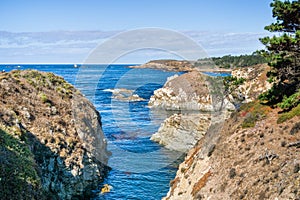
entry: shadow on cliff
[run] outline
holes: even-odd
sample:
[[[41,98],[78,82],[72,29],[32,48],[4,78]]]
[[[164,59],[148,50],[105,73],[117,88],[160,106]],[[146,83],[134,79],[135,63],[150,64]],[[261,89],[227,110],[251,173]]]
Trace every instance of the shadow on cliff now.
[[[14,137],[1,129],[0,130],[0,199],[55,199],[89,199],[94,195],[92,191],[98,188],[100,183],[107,174],[109,169],[103,164],[96,160],[93,160],[92,163],[96,163],[99,171],[99,176],[94,176],[93,170],[84,170],[85,167],[90,168],[89,163],[83,162],[83,168],[78,167],[79,172],[72,172],[71,170],[74,166],[75,162],[68,167],[66,165],[66,161],[67,157],[63,157],[58,154],[60,152],[54,152],[48,147],[40,142],[38,138],[33,134],[20,125],[21,127],[21,135],[18,139]],[[83,151],[83,157],[87,158],[87,152]]]

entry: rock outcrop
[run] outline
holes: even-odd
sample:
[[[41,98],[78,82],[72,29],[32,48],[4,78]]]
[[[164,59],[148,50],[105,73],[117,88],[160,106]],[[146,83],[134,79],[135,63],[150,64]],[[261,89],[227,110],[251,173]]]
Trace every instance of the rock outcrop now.
[[[194,67],[192,63],[188,61],[182,60],[184,61],[174,60],[154,60],[147,63],[141,65],[135,66],[130,66],[130,68],[147,68],[158,69],[168,71],[190,71],[194,70],[193,67]]]
[[[178,114],[174,114],[170,117],[165,120],[156,133],[152,135],[151,140],[155,141],[169,149],[184,152],[186,152],[191,149],[195,145],[197,141],[203,137],[207,130],[210,125],[211,121],[210,114],[198,113],[189,113],[185,114],[182,113]]]
[[[134,92],[135,91],[124,88],[116,88],[114,89],[108,89],[104,90],[104,91],[113,93],[112,94],[112,98],[116,99],[117,100],[129,102],[141,101],[145,101],[145,99],[141,98],[138,94],[134,94]]]
[[[194,71],[178,76],[170,77],[163,87],[155,91],[148,104],[151,109],[165,110],[179,112],[166,119],[159,129],[151,138],[151,140],[155,141],[169,149],[186,152],[195,145],[198,140],[203,136],[211,124],[224,120],[228,116],[227,110],[234,110],[235,108],[233,104],[232,104],[224,97],[223,88],[220,87],[219,96],[212,96],[213,84],[215,87],[223,84],[223,82],[215,82],[214,78],[211,78],[198,71]],[[219,112],[224,119],[216,118],[214,114]]]
[[[188,153],[184,162],[180,164],[175,179],[170,182],[170,189],[167,195],[164,199],[169,200],[194,199],[299,199],[300,195],[299,187],[300,181],[300,159],[299,161],[300,153],[299,149],[300,145],[299,106],[291,110],[289,114],[280,114],[280,109],[273,109],[267,106],[261,105],[256,99],[261,93],[269,89],[271,86],[267,81],[266,73],[270,68],[266,65],[258,65],[253,67],[237,69],[232,72],[232,75],[238,78],[244,78],[245,80],[241,85],[231,85],[229,97],[231,102],[237,105],[242,105],[239,110],[231,114],[231,117],[224,122],[216,119],[217,123],[212,123],[204,135]]]
[[[219,106],[220,102],[215,102],[211,94],[211,90],[212,81],[209,80],[208,76],[201,73],[197,71],[193,71],[180,76],[171,78],[165,83],[164,87],[154,91],[154,95],[152,95],[148,104],[151,109],[176,110],[180,111],[181,110],[202,111],[209,112],[213,112],[217,110]],[[234,106],[228,101],[224,98],[224,109],[235,110]],[[221,90],[220,92],[221,96],[223,94]]]
[[[106,143],[101,126],[101,117],[94,107],[79,91],[59,77],[51,73],[40,72],[33,70],[26,71],[15,71],[0,74],[0,152],[0,197],[6,199],[85,199],[90,197],[92,189],[97,189],[99,183],[104,177],[108,169],[106,165],[109,155],[106,148]],[[17,170],[9,170],[11,167]],[[22,161],[18,164],[18,159]]]

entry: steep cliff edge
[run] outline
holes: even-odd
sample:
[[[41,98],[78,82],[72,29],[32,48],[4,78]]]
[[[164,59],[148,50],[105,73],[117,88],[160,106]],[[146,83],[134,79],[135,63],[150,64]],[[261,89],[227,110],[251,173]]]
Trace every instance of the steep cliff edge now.
[[[234,113],[231,118],[227,120],[224,126],[216,130],[209,130],[205,136],[188,154],[184,161],[179,167],[176,177],[171,183],[171,187],[166,199],[275,199],[299,199],[300,195],[299,187],[300,183],[300,131],[299,116],[286,120],[284,123],[278,124],[278,109],[272,109],[266,106],[263,106],[256,102],[243,105],[239,112]],[[298,105],[298,112],[300,108]]]
[[[245,103],[223,123],[216,123],[209,127],[206,133],[188,153],[184,161],[179,167],[175,179],[170,182],[170,189],[167,195],[164,199],[172,200],[191,199],[300,199],[300,193],[299,187],[300,183],[300,126],[299,122],[300,118],[300,105],[286,113],[282,113],[279,108],[274,109],[262,104],[255,100],[260,93],[267,90],[270,86],[266,81],[267,80],[266,73],[268,70],[268,65],[258,65],[253,67],[238,69],[231,73],[238,78],[243,78],[247,79],[243,83],[238,85],[234,84],[230,85],[231,89],[231,101],[237,104]]]
[[[26,71],[15,71],[0,74],[0,164],[0,196],[6,199],[84,199],[90,196],[92,190],[97,188],[98,184],[104,177],[108,170],[106,166],[109,154],[106,149],[106,143],[101,126],[101,117],[94,107],[79,91],[59,77],[51,73],[40,72],[33,70]]]
[[[204,135],[211,123],[211,112],[215,111],[216,107],[213,103],[212,97],[210,94],[210,83],[207,76],[197,71],[193,71],[179,76],[170,77],[163,87],[155,91],[148,104],[151,109],[161,110],[169,110],[177,112],[164,121],[157,132],[151,136],[151,140],[155,141],[169,149],[184,152],[186,152],[195,145],[198,140]],[[208,112],[206,114],[202,111]]]

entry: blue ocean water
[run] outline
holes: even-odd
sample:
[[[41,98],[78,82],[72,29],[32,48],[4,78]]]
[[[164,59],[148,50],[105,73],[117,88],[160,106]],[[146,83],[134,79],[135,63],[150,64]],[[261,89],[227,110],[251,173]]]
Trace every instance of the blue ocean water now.
[[[151,135],[157,131],[161,122],[171,113],[155,112],[150,110],[147,106],[148,101],[154,90],[163,86],[168,77],[176,73],[150,69],[131,69],[124,65],[113,65],[107,66],[103,65],[83,66],[76,68],[72,65],[0,65],[0,70],[9,71],[15,69],[36,69],[41,71],[52,72],[65,78],[65,80],[76,86],[86,97],[92,101],[97,109],[101,113],[103,130],[108,142],[108,150],[112,152],[108,165],[112,168],[104,182],[99,184],[100,189],[104,184],[108,184],[112,187],[111,192],[103,194],[99,191],[95,191],[95,199],[101,200],[104,199],[143,199],[152,200],[160,199],[165,196],[169,188],[169,183],[175,176],[179,160],[181,154],[177,152],[167,150],[150,140]],[[112,98],[112,92],[108,89],[123,89],[123,88],[131,90],[137,95],[143,98],[143,101],[132,102],[116,100]]]

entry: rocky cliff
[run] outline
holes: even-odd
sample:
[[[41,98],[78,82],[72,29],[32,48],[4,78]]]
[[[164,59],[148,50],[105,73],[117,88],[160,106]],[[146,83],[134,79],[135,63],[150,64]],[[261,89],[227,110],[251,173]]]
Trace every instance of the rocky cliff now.
[[[152,61],[148,61],[150,62],[140,65],[134,66],[130,66],[130,68],[147,68],[158,69],[168,71],[192,71],[194,66],[193,65],[191,62],[183,60],[184,61],[174,60],[154,60]]]
[[[151,140],[155,141],[169,149],[178,151],[182,152],[186,152],[192,148],[196,143],[199,140],[203,137],[211,123],[211,118],[210,114],[188,113],[184,114],[183,112],[178,114],[174,114],[172,115],[164,121],[157,132],[151,136]]]
[[[151,109],[172,111],[178,112],[167,118],[156,133],[151,138],[151,140],[155,141],[169,149],[186,152],[195,145],[198,140],[204,135],[211,124],[222,120],[219,116],[216,118],[214,113],[218,113],[222,116],[226,117],[227,110],[234,110],[235,108],[224,96],[223,89],[218,90],[220,98],[214,97],[211,93],[215,81],[206,75],[197,71],[193,71],[179,76],[170,77],[162,89],[161,88],[155,91],[148,104]],[[223,105],[222,112],[219,111],[223,100]]]
[[[282,113],[281,109],[274,109],[260,103],[255,100],[260,93],[267,90],[270,86],[267,82],[266,72],[268,71],[268,66],[264,65],[258,65],[253,67],[234,70],[232,74],[238,78],[246,78],[241,84],[234,84],[230,85],[230,101],[236,104],[245,103],[223,123],[221,120],[216,123],[212,123],[205,134],[189,152],[184,161],[179,167],[175,179],[170,182],[170,189],[165,199],[171,200],[192,199],[300,199],[300,192],[299,188],[300,182],[300,153],[299,149],[300,145],[300,105],[286,113]]]
[[[207,112],[216,111],[219,102],[214,102],[213,96],[211,94],[213,81],[209,79],[209,76],[197,71],[193,71],[180,76],[176,76],[170,77],[163,87],[155,91],[153,96],[151,96],[148,104],[151,109],[175,110],[179,111],[183,110],[198,111],[202,111]],[[233,105],[228,101],[224,98],[224,107],[230,110],[235,109]],[[223,95],[223,91],[220,91],[220,94]]]
[[[109,154],[106,149],[106,143],[101,126],[101,117],[94,107],[79,91],[59,77],[51,73],[45,73],[32,70],[26,71],[15,71],[0,74],[0,161],[1,165],[0,172],[0,197],[6,199],[88,199],[92,190],[97,188],[98,184],[104,177],[108,169],[106,166]]]
[[[300,131],[299,116],[290,117],[284,122],[278,124],[278,120],[282,114],[278,114],[279,109],[272,109],[267,106],[263,106],[256,102],[245,105],[220,127],[211,127],[204,137],[200,140],[194,148],[190,150],[185,160],[179,167],[175,179],[170,182],[171,187],[167,195],[164,199],[235,199],[300,199],[300,194],[299,186],[300,184]],[[291,112],[297,112],[300,116],[300,106]]]
[[[179,112],[166,119],[157,132],[150,138],[170,149],[186,152],[204,135],[210,126],[223,121],[230,116],[228,115],[243,103],[250,102],[257,98],[259,94],[269,89],[272,85],[267,82],[267,78],[266,74],[269,69],[267,65],[263,64],[245,68],[238,68],[232,71],[232,76],[237,79],[245,79],[237,85],[235,82],[228,83],[229,87],[226,92],[223,86],[223,81],[219,82],[208,76],[197,71],[193,71],[179,76],[176,75],[169,78],[164,87],[155,91],[149,102],[150,109],[178,111]]]

